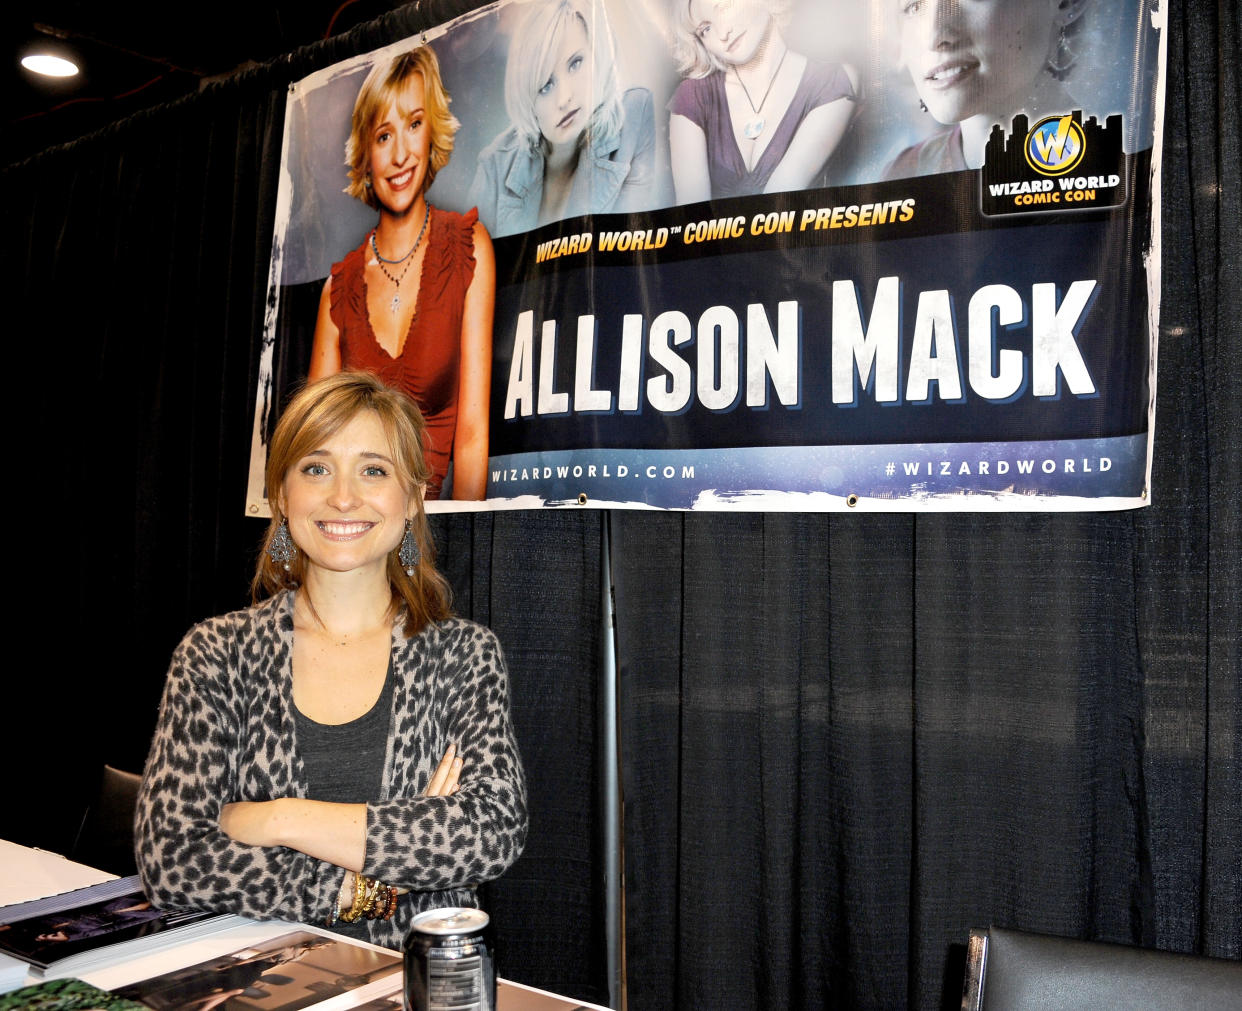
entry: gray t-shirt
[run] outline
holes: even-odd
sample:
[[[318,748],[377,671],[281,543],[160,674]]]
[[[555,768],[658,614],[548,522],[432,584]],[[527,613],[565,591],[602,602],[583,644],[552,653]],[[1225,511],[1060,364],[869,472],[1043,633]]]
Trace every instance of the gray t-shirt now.
[[[308,795],[311,799],[339,803],[361,803],[381,797],[384,762],[391,723],[394,680],[391,656],[379,698],[371,709],[353,721],[337,725],[322,724],[312,720],[293,705],[297,739],[309,786]],[[348,924],[338,922],[331,928],[337,933],[365,940],[368,936],[364,922]]]

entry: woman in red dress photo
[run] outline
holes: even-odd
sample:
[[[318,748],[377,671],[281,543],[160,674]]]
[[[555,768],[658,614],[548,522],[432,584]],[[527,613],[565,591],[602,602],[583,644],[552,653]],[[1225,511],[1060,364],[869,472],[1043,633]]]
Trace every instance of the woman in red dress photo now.
[[[458,121],[452,116],[434,51],[423,45],[371,69],[355,102],[345,156],[350,182],[345,191],[379,212],[378,222],[359,247],[333,266],[320,300],[309,371],[310,382],[345,369],[366,369],[413,396],[427,423],[426,459],[433,471],[424,498],[482,499],[486,492],[495,266],[491,238],[473,210],[464,215],[434,207],[426,200],[426,191],[450,157]],[[452,463],[451,488],[445,488]]]

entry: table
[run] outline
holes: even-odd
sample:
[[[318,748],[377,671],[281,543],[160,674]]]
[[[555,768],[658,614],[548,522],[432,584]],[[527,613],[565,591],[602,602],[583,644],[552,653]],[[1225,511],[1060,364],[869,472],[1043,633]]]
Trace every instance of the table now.
[[[340,936],[317,926],[276,921],[255,921],[241,916],[224,917],[217,932],[139,955],[120,955],[116,960],[80,973],[80,977],[96,986],[109,990],[266,941],[292,930],[306,930],[340,940]],[[57,854],[0,840],[0,907],[41,898],[114,879],[114,875],[69,860]],[[609,1011],[599,1005],[579,1002],[542,990],[502,979],[498,982],[497,1011]],[[396,994],[399,1008],[399,978],[390,975],[355,991],[314,1005],[313,1011],[333,1011],[355,1006],[365,993],[368,999]],[[36,975],[26,964],[0,953],[0,993],[57,976],[53,970],[44,977]]]
[[[71,861],[61,855],[20,845],[0,839],[0,906],[6,906],[96,884],[114,878],[112,874]]]

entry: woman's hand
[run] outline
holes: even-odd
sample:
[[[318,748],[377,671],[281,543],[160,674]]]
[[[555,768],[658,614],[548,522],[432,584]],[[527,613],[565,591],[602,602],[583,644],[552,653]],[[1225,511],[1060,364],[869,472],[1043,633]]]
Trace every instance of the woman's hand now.
[[[456,754],[456,745],[450,744],[439,763],[424,793],[425,797],[435,797],[450,796],[458,791],[460,773],[463,767],[463,759]],[[344,876],[338,895],[337,903],[340,910],[349,910],[353,903],[357,878],[355,873],[349,873]]]
[[[462,757],[457,756],[455,744],[450,744],[446,750],[425,791],[424,796],[431,797],[451,796],[459,790],[459,778],[463,765]]]

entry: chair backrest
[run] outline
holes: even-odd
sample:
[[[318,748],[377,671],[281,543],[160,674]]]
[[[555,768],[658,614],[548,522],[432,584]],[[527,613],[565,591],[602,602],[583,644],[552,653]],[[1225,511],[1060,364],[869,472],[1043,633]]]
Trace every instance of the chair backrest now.
[[[1022,1009],[1093,1011],[1166,1011],[1170,1009],[1194,1009],[1198,1011],[1238,1011],[1242,1006],[1242,962],[1192,956],[1106,943],[1075,940],[991,927],[987,930],[971,930],[962,1006],[963,1011],[1016,1011]]]
[[[133,824],[139,786],[141,779],[139,775],[105,765],[97,794],[85,812],[77,836],[68,856],[75,861],[123,876],[133,875],[136,871],[133,849]]]

